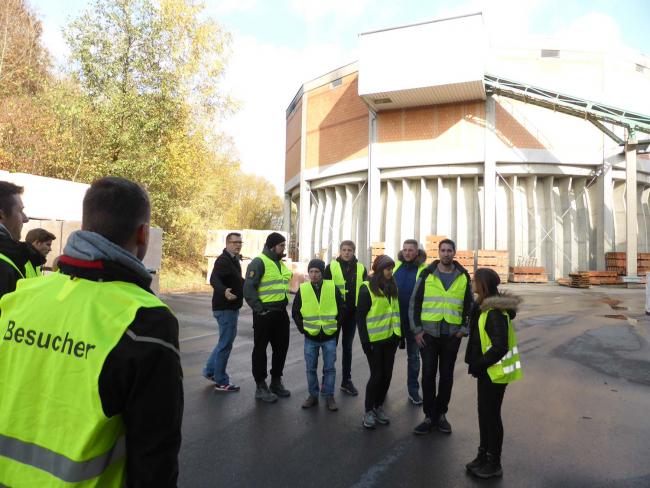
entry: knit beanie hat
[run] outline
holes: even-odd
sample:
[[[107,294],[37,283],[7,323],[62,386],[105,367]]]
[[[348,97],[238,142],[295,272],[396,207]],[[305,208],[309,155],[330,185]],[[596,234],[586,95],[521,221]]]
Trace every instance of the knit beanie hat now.
[[[325,262],[319,259],[313,259],[309,262],[307,270],[309,271],[314,268],[320,270],[321,274],[323,274],[325,269]]]
[[[266,248],[271,249],[277,245],[282,243],[286,241],[285,237],[281,234],[277,232],[271,232],[273,233],[269,234],[266,240],[265,245]]]
[[[372,265],[372,269],[374,273],[378,273],[382,272],[385,268],[394,267],[395,263],[392,258],[387,255],[378,255],[375,259]]]

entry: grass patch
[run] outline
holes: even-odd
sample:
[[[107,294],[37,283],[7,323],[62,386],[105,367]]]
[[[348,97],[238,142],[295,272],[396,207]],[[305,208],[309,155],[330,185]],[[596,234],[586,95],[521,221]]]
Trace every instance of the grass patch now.
[[[160,293],[187,292],[208,292],[212,290],[211,286],[206,283],[206,279],[205,270],[195,266],[171,266],[165,263],[160,272]]]

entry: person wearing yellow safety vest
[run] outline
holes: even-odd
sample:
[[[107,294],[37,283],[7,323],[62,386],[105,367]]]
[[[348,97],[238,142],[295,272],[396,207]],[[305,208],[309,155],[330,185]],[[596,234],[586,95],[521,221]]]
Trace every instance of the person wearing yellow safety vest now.
[[[462,336],[467,335],[466,321],[473,302],[470,277],[466,269],[454,260],[456,246],[453,240],[445,239],[439,242],[439,258],[422,271],[414,289],[409,308],[409,317],[411,328],[420,349],[422,361],[422,381],[424,420],[414,428],[414,434],[419,435],[427,434],[434,428],[446,434],[451,434],[451,426],[446,417],[452,390],[454,367]],[[438,389],[436,387],[436,377],[439,371]]]
[[[43,256],[30,245],[19,241],[23,225],[29,221],[25,214],[21,196],[23,188],[12,183],[0,180],[0,297],[15,290],[17,281],[23,278],[37,277],[36,270],[46,262]]]
[[[363,426],[369,429],[373,429],[377,423],[385,425],[391,421],[382,407],[391,381],[395,354],[401,335],[400,313],[397,287],[392,273],[395,263],[389,256],[381,255],[375,258],[372,267],[373,273],[368,282],[364,282],[359,293],[359,297],[356,314],[360,340],[370,368],[370,377],[366,386],[365,407],[365,413],[363,419]]]
[[[466,469],[472,474],[482,479],[502,476],[501,457],[503,438],[503,426],[501,416],[501,407],[507,385],[522,377],[521,361],[518,350],[515,332],[512,323],[522,299],[516,296],[499,292],[500,278],[494,270],[487,268],[478,268],[475,273],[473,286],[477,296],[477,302],[472,308],[469,321],[469,335],[465,358],[470,374],[477,378],[478,413],[480,439],[477,457],[466,465]]]
[[[294,298],[292,306],[292,316],[299,331],[305,337],[304,350],[309,395],[301,407],[306,409],[317,405],[319,392],[325,397],[327,408],[331,411],[339,410],[334,399],[336,351],[336,340],[345,312],[345,307],[342,295],[331,280],[323,280],[323,274],[326,265],[321,259],[312,259],[308,265],[309,281],[302,283]],[[319,352],[321,348],[323,352],[323,384],[319,386],[317,370]]]
[[[52,250],[52,244],[56,237],[55,235],[43,228],[35,228],[28,231],[25,237],[25,242],[30,245],[43,256],[46,260],[48,255]],[[35,273],[42,276],[42,266],[35,268]]]
[[[255,398],[269,403],[275,402],[278,397],[290,397],[290,391],[285,388],[282,382],[282,376],[289,345],[290,325],[287,309],[289,289],[292,274],[281,259],[285,256],[286,240],[282,234],[273,232],[267,236],[263,252],[251,261],[246,272],[243,293],[246,301],[253,311],[254,344],[252,354],[252,373],[257,384]],[[270,342],[272,351],[271,384],[267,386],[267,348]]]
[[[398,295],[400,307],[400,318],[402,329],[402,339],[400,343],[400,348],[406,347],[407,353],[407,388],[409,401],[414,405],[422,405],[422,400],[420,393],[419,377],[420,369],[420,358],[419,347],[415,341],[415,337],[410,328],[408,312],[410,299],[416,283],[421,273],[426,267],[426,253],[419,246],[418,241],[414,239],[408,239],[403,242],[402,249],[399,253],[393,273],[398,289]]]
[[[326,267],[324,274],[324,279],[331,279],[344,296],[346,307],[346,311],[341,333],[342,355],[342,373],[340,391],[352,396],[358,395],[358,391],[351,380],[351,371],[353,343],[357,327],[355,317],[358,295],[362,283],[367,280],[367,272],[363,264],[359,262],[355,256],[356,247],[354,242],[350,240],[345,240],[340,243],[339,250],[339,256]]]
[[[37,279],[20,280],[15,292],[4,295],[0,301],[0,399],[0,486],[69,487],[176,486],[183,410],[183,390],[178,337],[178,322],[169,309],[150,289],[151,276],[142,263],[149,241],[150,204],[146,192],[136,183],[120,178],[106,177],[93,182],[84,196],[82,230],[71,233],[60,259],[60,271]]]

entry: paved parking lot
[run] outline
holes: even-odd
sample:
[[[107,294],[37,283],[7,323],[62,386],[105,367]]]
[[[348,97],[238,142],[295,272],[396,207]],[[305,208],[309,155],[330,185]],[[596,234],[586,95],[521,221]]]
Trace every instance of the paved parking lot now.
[[[475,381],[465,372],[463,343],[456,367],[454,389],[448,417],[454,430],[451,436],[435,432],[423,437],[413,436],[412,429],[423,417],[421,409],[408,403],[406,395],[406,353],[398,349],[392,385],[385,406],[392,419],[391,425],[367,432],[361,425],[363,396],[350,397],[337,393],[339,412],[328,412],[323,404],[306,412],[299,407],[307,395],[302,340],[293,323],[284,381],[293,395],[268,406],[253,399],[255,385],[249,370],[252,347],[252,319],[250,310],[244,307],[228,370],[233,382],[243,387],[239,393],[217,393],[201,375],[201,369],[216,340],[216,323],[210,311],[210,295],[206,293],[165,295],[163,299],[172,306],[181,324],[181,348],[185,379],[185,408],[180,486],[189,488],[204,487],[460,487],[484,485],[510,487],[650,487],[650,321],[644,314],[644,291],[600,287],[582,290],[546,285],[509,285],[509,289],[526,299],[516,322],[525,378],[507,388],[503,411],[505,434],[503,458],[504,476],[501,480],[477,481],[464,473],[464,464],[474,456],[478,440]],[[368,376],[367,363],[356,338],[352,380],[362,391]],[[340,373],[340,347],[337,369]]]

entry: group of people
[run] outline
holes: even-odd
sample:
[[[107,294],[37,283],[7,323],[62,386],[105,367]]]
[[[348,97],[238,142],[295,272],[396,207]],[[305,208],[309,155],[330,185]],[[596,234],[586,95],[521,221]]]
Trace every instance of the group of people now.
[[[301,406],[306,409],[316,406],[322,396],[329,411],[339,410],[335,398],[337,345],[342,344],[342,373],[340,390],[349,395],[359,395],[351,376],[353,341],[357,332],[370,369],[365,391],[365,412],[361,423],[368,429],[391,423],[383,404],[391,382],[397,347],[407,349],[407,385],[409,401],[424,408],[424,420],[413,429],[415,435],[425,435],[435,429],[448,435],[453,431],[447,415],[452,392],[454,368],[462,337],[469,336],[465,358],[469,373],[477,379],[480,438],[477,457],[466,465],[468,471],[481,479],[502,476],[501,457],[503,434],[501,406],[507,384],[522,377],[521,365],[512,321],[520,301],[519,297],[499,292],[500,278],[493,269],[479,268],[472,279],[467,270],[455,260],[456,244],[448,238],[439,243],[439,258],[427,266],[424,253],[414,239],[405,240],[396,262],[387,255],[376,256],[369,273],[356,258],[354,241],[341,241],[338,257],[328,265],[320,259],[312,259],[307,266],[308,279],[299,286],[291,307],[291,315],[299,332],[303,334],[308,396]],[[290,320],[287,311],[292,274],[283,261],[286,243],[282,235],[274,232],[268,236],[262,253],[251,261],[244,275],[241,270],[242,235],[234,232],[227,235],[225,249],[215,262],[210,281],[213,287],[213,312],[219,327],[219,339],[203,370],[203,376],[214,382],[216,391],[235,392],[241,388],[230,381],[226,368],[237,330],[237,317],[245,299],[253,313],[254,344],[252,354],[252,373],[256,383],[255,399],[270,403],[291,395],[281,380],[289,344]],[[272,352],[270,380],[267,384],[267,349],[270,342]],[[322,350],[322,376],[319,382],[318,361]]]

